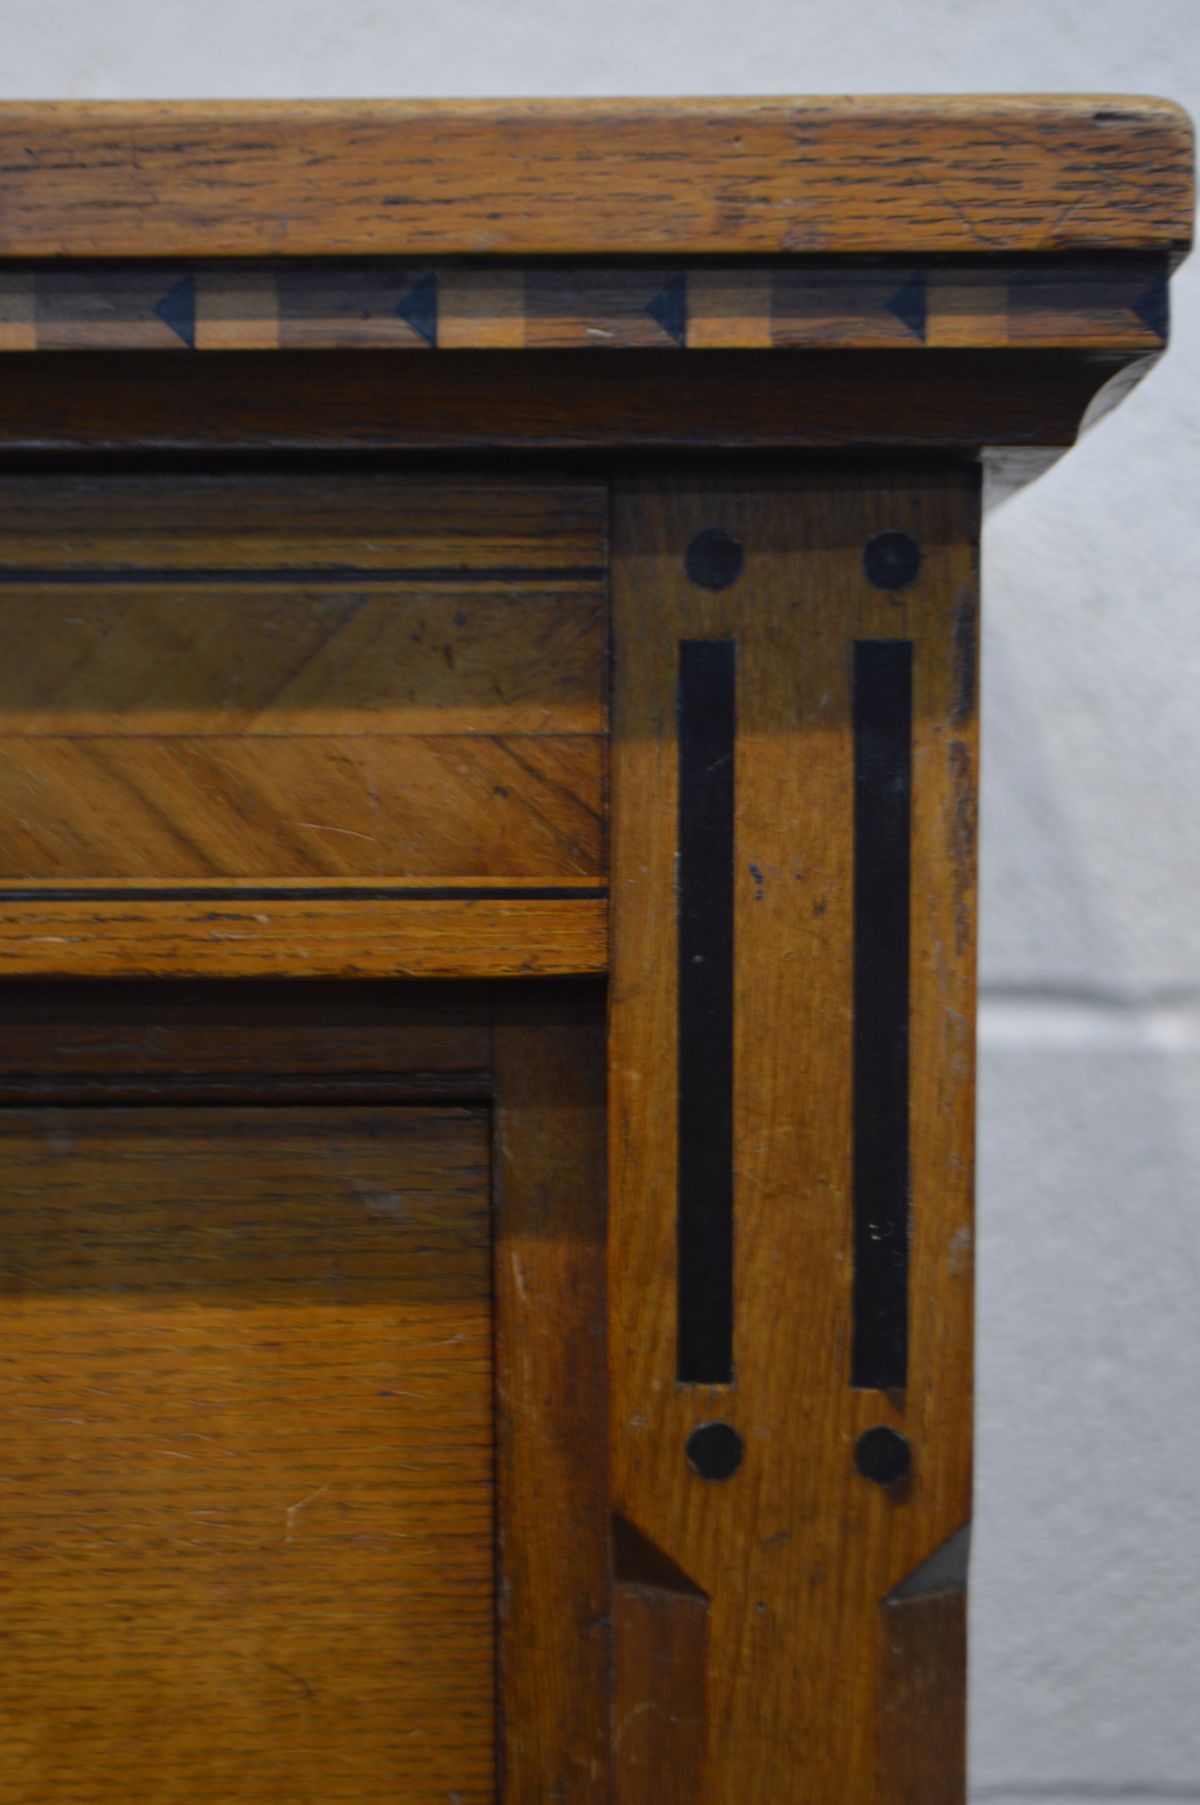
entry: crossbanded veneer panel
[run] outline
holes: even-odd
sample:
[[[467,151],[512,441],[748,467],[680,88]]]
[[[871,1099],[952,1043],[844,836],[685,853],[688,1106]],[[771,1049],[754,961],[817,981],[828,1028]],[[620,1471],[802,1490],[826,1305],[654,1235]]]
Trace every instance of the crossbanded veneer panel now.
[[[0,881],[424,878],[579,879],[602,873],[605,709],[604,504],[599,486],[362,477],[186,477],[9,479],[0,483]]]
[[[258,738],[99,736],[75,740],[56,737],[0,741],[0,855],[9,878],[218,877],[567,876],[599,870],[601,757],[598,742],[382,736]]]

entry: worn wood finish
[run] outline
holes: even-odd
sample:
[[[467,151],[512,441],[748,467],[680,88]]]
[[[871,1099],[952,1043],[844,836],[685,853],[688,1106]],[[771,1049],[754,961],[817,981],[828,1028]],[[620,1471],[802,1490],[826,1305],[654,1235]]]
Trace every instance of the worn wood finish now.
[[[1192,230],[1191,122],[1167,101],[1119,96],[1031,96],[415,102],[15,103],[0,108],[0,255],[8,257],[191,256],[512,255],[894,253],[1179,249]]]
[[[806,258],[784,267],[763,263],[586,266],[492,263],[407,268],[394,263],[228,266],[93,264],[0,270],[0,351],[354,349],[406,350],[561,349],[997,348],[1014,346],[1138,352],[1160,348],[1167,333],[1167,258],[1161,256],[1030,264],[1026,261],[840,263]]]
[[[1,1112],[4,1327],[0,1379],[6,1453],[3,1579],[6,1655],[0,1674],[0,1771],[13,1802],[248,1801],[289,1798],[493,1801],[492,1444],[487,1119],[481,1110],[59,1109]]]
[[[662,1805],[693,1805],[704,1796],[706,1753],[709,1735],[707,1683],[707,1608],[699,1595],[618,1578],[613,1590],[613,1632],[616,1645],[613,1687],[613,1765],[619,1777],[617,1797],[630,1802],[646,1799]]]
[[[602,492],[486,483],[343,478],[114,478],[0,482],[0,792],[0,880],[574,877],[602,871],[604,625]]]
[[[170,888],[103,890],[97,900],[80,887],[70,896],[52,888],[22,887],[19,901],[0,891],[0,975],[12,977],[119,977],[206,978],[261,977],[474,978],[601,973],[607,966],[608,906],[603,886],[555,884],[556,895],[538,894],[543,886],[507,883],[499,894],[468,882],[425,901],[421,886],[394,886],[391,897],[338,893],[338,885],[290,896],[286,887],[227,886],[214,897],[211,886],[181,900]]]
[[[59,570],[31,573],[0,564],[0,645],[7,651],[22,640],[23,656],[0,666],[0,701],[5,737],[170,739],[367,738],[423,743],[466,736],[503,746],[526,737],[597,737],[604,731],[605,620],[600,573],[569,588],[544,584],[535,576],[462,578],[424,586],[420,579],[378,582],[369,572],[348,572],[330,582],[270,570],[211,581],[183,570],[114,576]],[[125,500],[119,491],[97,499],[120,514]],[[31,640],[28,624],[35,616],[43,630]],[[44,505],[45,484],[32,487]]]
[[[578,990],[565,999],[547,999],[519,988],[496,996],[493,1034],[496,1210],[494,1267],[497,1385],[499,1632],[502,1789],[505,1805],[541,1805],[552,1799],[579,1805],[609,1805],[609,1688],[611,1649],[608,1478],[606,1435],[604,1026],[602,994]]]
[[[966,1697],[962,1681],[967,1659],[966,1596],[962,1586],[904,1604],[883,1607],[883,1638],[882,1712],[878,1724],[878,1764],[885,1781],[880,1793],[889,1805],[961,1805],[966,1757]]]
[[[710,1700],[708,1677],[709,1599],[618,1514],[613,1516],[613,1596],[612,1753],[616,1801],[661,1800],[664,1805],[694,1805],[706,1795]]]
[[[705,1772],[694,1796],[710,1805],[802,1795],[817,1805],[961,1797],[962,1773],[920,1767],[946,1757],[920,1715],[896,1705],[896,1686],[937,1698],[940,1712],[956,1714],[962,1679],[954,1639],[917,1639],[911,1662],[889,1657],[883,1600],[958,1530],[969,1514],[975,730],[974,668],[976,481],[968,472],[830,472],[751,480],[647,479],[619,487],[615,505],[613,583],[615,658],[610,1234],[613,1507],[674,1576],[672,1587],[708,1598]],[[914,650],[910,1058],[911,1287],[908,1387],[888,1393],[851,1389],[853,962],[851,655],[854,640],[911,640]],[[736,641],[737,693],[733,897],[734,1382],[714,1387],[676,1384],[677,761],[675,715],[681,639]],[[855,1438],[878,1424],[902,1430],[915,1450],[911,1479],[894,1487],[875,1486],[854,1471]],[[872,586],[863,567],[867,539],[885,530],[911,534],[923,553],[918,580],[895,592]],[[691,1471],[683,1447],[693,1427],[727,1419],[745,1441],[742,1468],[722,1482]],[[733,534],[745,550],[742,576],[717,591],[688,580],[688,543],[705,528]],[[646,1702],[621,1691],[622,1650],[617,1650],[616,1730]],[[925,1772],[925,1791],[895,1775]]]

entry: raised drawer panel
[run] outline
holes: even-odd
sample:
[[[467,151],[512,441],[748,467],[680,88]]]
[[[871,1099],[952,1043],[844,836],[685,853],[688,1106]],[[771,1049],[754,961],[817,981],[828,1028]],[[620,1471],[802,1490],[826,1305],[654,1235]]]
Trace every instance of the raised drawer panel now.
[[[299,1800],[487,1805],[495,1798],[493,1382],[488,1122],[486,1109],[278,1107],[0,1109],[4,1180],[0,1209],[0,1419],[5,1449],[0,1585],[7,1654],[0,1670],[0,1794],[14,1805],[242,1805]]]

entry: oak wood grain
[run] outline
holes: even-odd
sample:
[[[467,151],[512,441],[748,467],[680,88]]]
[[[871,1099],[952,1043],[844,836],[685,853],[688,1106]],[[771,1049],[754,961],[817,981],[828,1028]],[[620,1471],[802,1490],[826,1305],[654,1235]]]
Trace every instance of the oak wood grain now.
[[[493,1026],[495,1222],[494,1267],[497,1378],[499,1707],[503,1726],[501,1796],[508,1805],[609,1805],[609,1707],[611,1651],[605,1284],[605,1028],[602,990],[576,987],[565,997],[549,998],[519,985],[495,993]]]
[[[0,1112],[3,1163],[0,1386],[5,1448],[3,1610],[7,1651],[0,1678],[0,1774],[13,1802],[345,1800],[493,1801],[492,1438],[487,1120],[482,1110],[53,1109]]]
[[[176,900],[168,894],[102,901],[42,896],[28,888],[20,901],[0,895],[0,974],[8,977],[133,978],[480,978],[599,973],[607,968],[608,904],[593,885],[553,898],[523,898],[517,885],[501,899],[473,900],[466,884],[463,899],[416,900],[401,894],[390,901],[314,895],[297,900],[254,892],[239,898]]]
[[[880,1722],[894,1703],[896,1664],[885,1674],[883,1599],[969,1516],[975,720],[973,653],[977,487],[971,471],[829,471],[769,478],[643,478],[620,485],[614,511],[613,601],[616,669],[613,769],[610,1247],[611,1448],[614,1507],[690,1586],[708,1596],[707,1731],[698,1802],[726,1805],[802,1794],[815,1805],[888,1805],[897,1795],[881,1758]],[[910,638],[914,647],[910,1057],[911,1265],[909,1385],[900,1393],[851,1389],[852,752],[850,698],[852,640]],[[734,1382],[712,1387],[676,1383],[676,692],[680,638],[736,640],[737,708],[734,910]],[[855,1438],[879,1423],[904,1431],[915,1452],[906,1484],[879,1488],[854,1471]],[[885,529],[910,533],[923,549],[918,580],[896,593],[871,586],[863,567],[866,539]],[[683,1455],[690,1430],[716,1417],[729,1421],[744,1439],[743,1466],[724,1483],[699,1478]],[[734,534],[745,548],[743,575],[717,592],[687,580],[685,548],[706,527]],[[933,1686],[943,1710],[956,1713],[961,1671],[942,1660]],[[960,1797],[958,1770],[929,1787],[928,1798]]]
[[[1180,249],[1192,231],[1191,122],[1169,101],[1124,96],[1017,96],[405,102],[8,103],[0,111],[0,254],[7,257],[445,255],[884,253]]]

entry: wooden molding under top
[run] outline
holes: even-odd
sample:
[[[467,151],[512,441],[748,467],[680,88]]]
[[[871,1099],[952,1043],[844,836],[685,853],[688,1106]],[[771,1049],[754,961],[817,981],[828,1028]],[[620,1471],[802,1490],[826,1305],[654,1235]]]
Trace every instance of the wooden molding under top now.
[[[482,264],[415,264],[389,259],[306,262],[41,262],[0,269],[0,352],[385,350],[389,351],[820,350],[1067,349],[1116,354],[1155,352],[1166,343],[1168,316],[1168,258],[1155,257],[935,259],[796,259],[784,266],[764,260],[697,264],[657,260],[618,264],[492,261]]]
[[[13,103],[0,106],[0,256],[9,258],[326,256],[894,255],[1183,252],[1193,233],[1192,127],[1186,112],[1166,101],[1132,96],[1011,96],[419,102]]]

